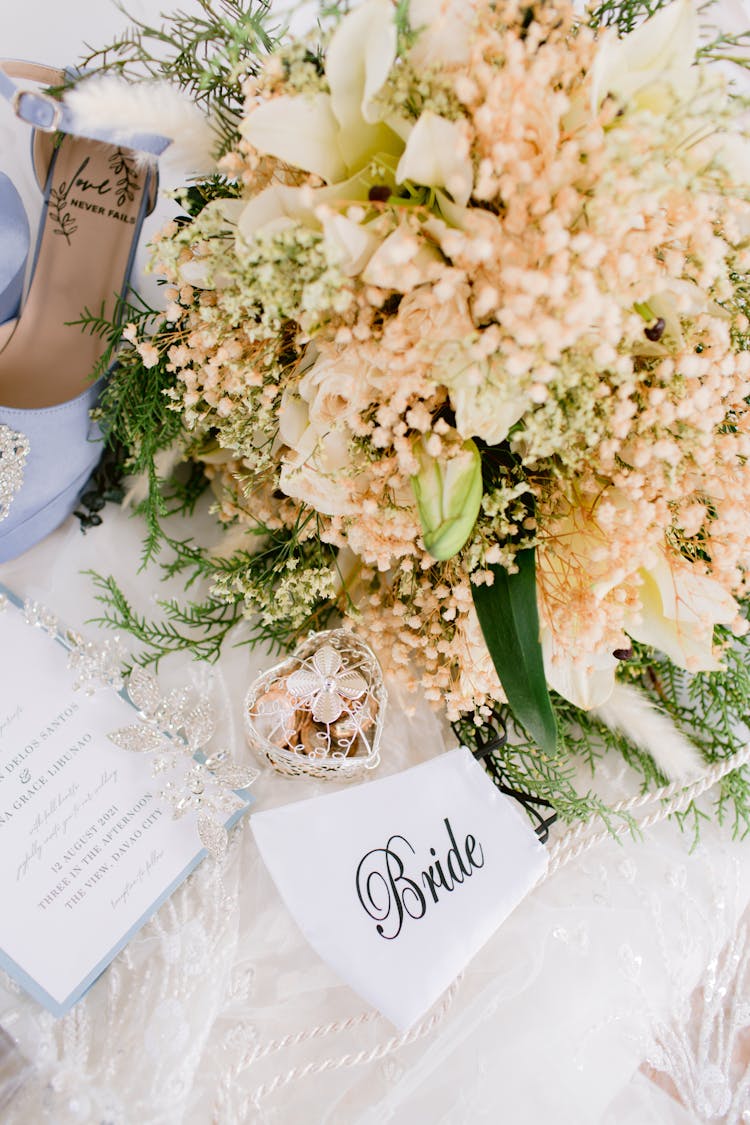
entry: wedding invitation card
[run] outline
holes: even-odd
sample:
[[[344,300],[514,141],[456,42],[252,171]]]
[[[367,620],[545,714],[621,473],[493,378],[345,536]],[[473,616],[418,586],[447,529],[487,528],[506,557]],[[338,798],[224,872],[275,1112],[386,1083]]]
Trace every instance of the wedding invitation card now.
[[[22,612],[8,600],[0,613],[0,649],[3,655],[0,703],[0,966],[55,1015],[62,1015],[78,1000],[124,945],[205,856],[192,813],[173,819],[173,807],[159,796],[160,785],[152,777],[150,755],[122,749],[111,742],[107,734],[138,721],[134,707],[113,689],[102,689],[90,696],[74,689],[65,648],[49,634],[27,623]],[[249,800],[225,822],[229,828],[249,805]]]

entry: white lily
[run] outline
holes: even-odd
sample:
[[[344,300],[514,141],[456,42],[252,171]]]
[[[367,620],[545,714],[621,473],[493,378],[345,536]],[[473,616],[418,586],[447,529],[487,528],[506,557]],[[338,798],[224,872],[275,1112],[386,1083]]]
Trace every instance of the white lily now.
[[[237,225],[238,230],[243,239],[249,243],[259,231],[277,228],[280,220],[303,221],[311,217],[312,207],[311,192],[304,193],[299,189],[275,184],[262,191],[242,206]]]
[[[613,29],[604,33],[592,70],[592,103],[595,111],[608,93],[625,104],[656,112],[668,110],[674,102],[688,99],[697,88],[698,74],[694,64],[698,42],[698,20],[694,0],[676,0],[620,40]]]
[[[634,349],[635,354],[647,356],[660,356],[668,354],[670,348],[681,349],[684,344],[681,321],[681,316],[694,316],[705,310],[707,303],[706,294],[693,283],[685,281],[675,280],[658,293],[651,295],[648,300],[635,307],[643,317],[645,322],[664,321],[661,334],[656,340],[646,335],[646,323],[641,337],[636,339]]]
[[[325,73],[330,93],[320,92],[310,95],[283,95],[257,106],[241,125],[241,133],[256,149],[321,177],[343,199],[361,198],[343,190],[369,168],[373,161],[394,169],[396,183],[410,180],[421,186],[446,190],[462,208],[468,201],[474,180],[467,135],[462,123],[425,111],[413,127],[407,120],[391,115],[385,120],[386,111],[376,100],[396,60],[397,33],[391,0],[366,0],[340,22],[326,53]]]
[[[388,0],[368,0],[343,19],[333,36],[327,52],[325,73],[330,93],[319,92],[313,95],[284,95],[261,104],[244,121],[241,128],[243,136],[260,151],[320,176],[327,184],[338,183],[365,167],[373,157],[383,153],[397,158],[403,150],[402,139],[381,120],[375,99],[387,78],[396,56],[396,31],[393,8]]]
[[[333,112],[344,130],[360,128],[362,120],[375,125],[382,116],[374,102],[387,79],[396,57],[397,35],[393,7],[389,0],[367,0],[340,22],[327,50],[325,69],[330,89]]]
[[[659,547],[648,562],[628,577],[638,579],[638,607],[627,616],[623,624],[627,635],[664,653],[677,665],[692,671],[708,671],[721,669],[713,648],[714,627],[718,624],[730,624],[737,616],[737,606],[733,598],[714,580],[698,572],[690,565]],[[547,609],[542,598],[540,605],[541,636],[547,682],[562,696],[585,710],[602,706],[610,697],[614,688],[617,661],[609,651],[582,652],[574,637],[559,638],[547,622]],[[600,557],[603,534],[593,521],[581,512],[573,514],[555,528],[555,544],[564,544],[564,551],[554,546],[546,551],[543,544],[537,552],[537,567],[542,589],[547,582],[553,589],[564,583],[566,568],[571,557],[589,578],[592,597],[598,600],[608,596],[615,584]],[[618,505],[619,498],[612,494],[610,501]]]
[[[644,333],[635,341],[634,354],[645,356],[664,356],[671,350],[681,350],[684,346],[684,338],[682,330],[682,319],[694,319],[707,312],[714,318],[729,319],[730,314],[709,297],[707,293],[693,282],[679,279],[669,281],[661,291],[650,296],[636,307],[646,321],[663,321],[662,333],[655,341],[646,335],[644,322]]]
[[[640,612],[631,615],[625,623],[625,630],[634,639],[665,653],[675,664],[692,672],[721,670],[723,664],[714,656],[713,637],[715,624],[729,624],[737,614],[736,602],[717,583],[708,577],[693,573],[689,565],[671,565],[661,552],[655,563],[638,571],[642,582],[639,592]],[[549,628],[542,627],[542,644],[547,681],[555,691],[584,710],[600,707],[608,701],[615,687],[615,672],[618,662],[609,652],[572,653],[554,638]]]
[[[238,243],[238,253],[242,255],[242,243],[248,245],[260,234],[269,234],[291,223],[300,222],[312,229],[321,230],[346,277],[361,273],[391,226],[380,214],[366,223],[356,222],[330,205],[340,190],[342,199],[352,203],[367,200],[367,186],[361,177],[356,176],[340,185],[316,189],[308,187],[297,188],[274,184],[243,204],[237,227],[241,237]]]
[[[716,671],[723,668],[713,651],[713,636],[715,624],[731,624],[737,615],[738,609],[736,602],[717,582],[707,576],[695,573],[690,564],[673,561],[660,551],[655,561],[647,568],[640,569],[641,586],[639,590],[640,614],[626,622],[626,630],[634,639],[651,645],[668,656],[674,663],[691,671]]]
[[[245,120],[240,131],[259,151],[267,153],[305,170],[316,174],[329,183],[344,179],[347,173],[347,166],[338,142],[339,125],[332,111],[330,94],[320,92],[310,96],[281,96],[263,104]]]

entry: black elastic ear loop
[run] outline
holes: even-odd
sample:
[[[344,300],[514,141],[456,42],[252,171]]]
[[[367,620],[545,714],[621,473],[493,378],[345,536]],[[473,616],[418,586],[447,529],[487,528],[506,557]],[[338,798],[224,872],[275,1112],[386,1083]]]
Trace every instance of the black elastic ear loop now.
[[[500,729],[499,733],[492,724],[487,728],[490,734],[489,740],[484,741],[480,732],[477,736],[477,749],[473,752],[476,759],[481,761],[498,789],[502,792],[518,801],[524,808],[536,824],[535,831],[537,836],[542,844],[548,843],[549,829],[557,820],[557,813],[553,811],[546,818],[539,807],[553,809],[551,803],[545,799],[518,790],[508,785],[500,764],[495,755],[507,742],[507,727],[502,717],[495,715],[492,719]]]

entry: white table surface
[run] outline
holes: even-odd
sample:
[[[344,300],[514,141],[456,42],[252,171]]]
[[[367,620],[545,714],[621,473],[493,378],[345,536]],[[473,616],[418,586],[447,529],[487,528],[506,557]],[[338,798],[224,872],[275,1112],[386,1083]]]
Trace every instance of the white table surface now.
[[[413,1036],[400,1041],[384,1019],[372,1015],[307,946],[278,898],[246,828],[236,830],[221,882],[206,863],[136,938],[68,1017],[56,1022],[5,980],[0,982],[0,1026],[10,1038],[0,1041],[0,1118],[6,1122],[239,1123],[434,1124],[554,1122],[566,1125],[743,1120],[742,1064],[729,1083],[729,1064],[706,1036],[711,983],[722,970],[721,952],[731,938],[736,959],[727,969],[727,997],[750,1004],[750,990],[743,980],[742,919],[750,897],[749,845],[731,841],[730,831],[708,824],[697,849],[672,823],[655,826],[641,842],[605,843],[551,878],[524,901]],[[141,527],[110,505],[104,526],[83,536],[72,520],[24,557],[0,567],[0,579],[20,594],[41,600],[78,628],[97,612],[88,569],[115,575],[136,606],[148,611],[165,589],[154,571],[138,574]],[[122,25],[122,18],[106,0],[74,0],[63,8],[49,0],[29,0],[0,14],[0,54],[59,64],[77,60],[81,42],[101,43]],[[267,661],[262,654],[229,647],[213,672],[176,658],[163,670],[166,683],[209,677],[225,717],[222,737],[240,759],[250,758],[241,733],[241,703],[248,681]],[[421,705],[409,719],[395,696],[384,741],[384,773],[418,762],[450,745],[438,720]],[[34,190],[22,131],[0,111],[0,169],[11,171],[33,209]],[[266,767],[254,789],[261,809],[321,791],[321,783],[277,777]],[[688,1109],[651,1079],[641,1064],[661,1051],[665,1070],[685,1075]],[[634,782],[621,761],[606,761],[596,779],[610,794],[632,793]],[[708,1011],[702,1024],[688,1003],[698,985]],[[130,0],[133,13],[153,15],[162,5],[152,0]],[[743,14],[737,0],[727,0],[737,19]],[[14,1069],[20,1085],[5,1081]]]

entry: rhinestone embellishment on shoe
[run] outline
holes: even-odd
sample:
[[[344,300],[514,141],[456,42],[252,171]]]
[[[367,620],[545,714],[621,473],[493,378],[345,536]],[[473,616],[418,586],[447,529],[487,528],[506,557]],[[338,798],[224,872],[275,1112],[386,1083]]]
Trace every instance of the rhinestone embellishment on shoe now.
[[[30,443],[27,437],[5,425],[0,425],[0,522],[8,516],[13,501],[23,482],[24,469],[30,449]]]

